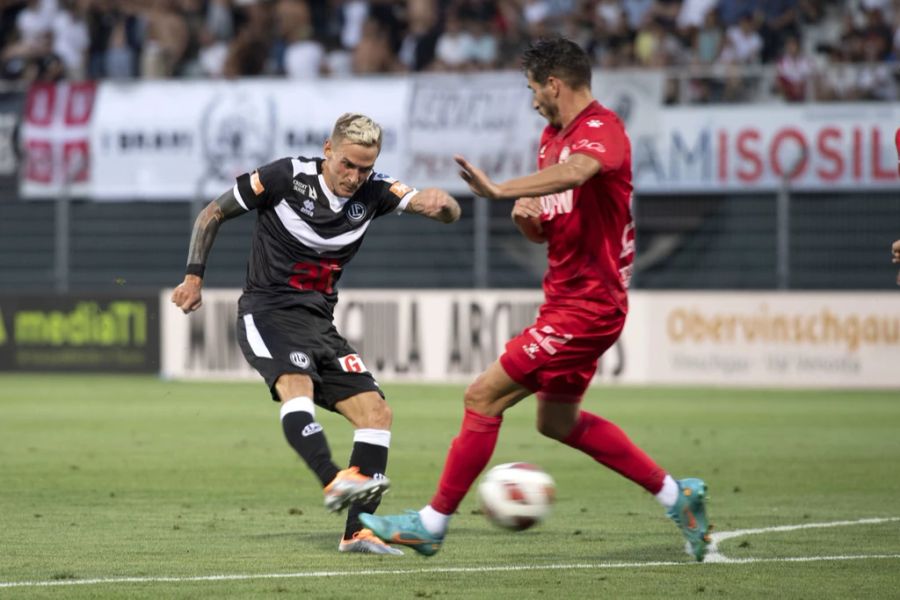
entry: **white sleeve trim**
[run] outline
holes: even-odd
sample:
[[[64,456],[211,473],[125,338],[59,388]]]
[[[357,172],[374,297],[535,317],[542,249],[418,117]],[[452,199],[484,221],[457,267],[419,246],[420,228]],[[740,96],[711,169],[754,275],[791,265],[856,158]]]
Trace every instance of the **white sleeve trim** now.
[[[305,412],[315,417],[315,406],[311,398],[304,396],[300,396],[288,400],[281,405],[280,414],[280,419],[282,419],[288,414],[296,412]]]
[[[242,198],[236,183],[233,188],[233,194],[236,200],[241,206],[245,211],[249,211],[249,209]]]
[[[404,212],[409,203],[414,196],[419,193],[420,190],[414,189],[403,197],[398,205],[396,210],[396,214],[400,214]]]
[[[373,429],[369,428],[355,429],[353,440],[355,442],[363,442],[388,448],[390,447],[391,433],[389,430]]]

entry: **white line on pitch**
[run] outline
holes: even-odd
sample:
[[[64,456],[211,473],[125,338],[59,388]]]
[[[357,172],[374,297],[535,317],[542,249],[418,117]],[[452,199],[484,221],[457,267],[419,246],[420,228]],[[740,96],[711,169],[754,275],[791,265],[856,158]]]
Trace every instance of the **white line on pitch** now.
[[[840,527],[847,526],[877,524],[900,521],[900,517],[888,517],[886,518],[867,518],[849,521],[840,521],[817,523],[810,523],[795,525],[788,525],[720,532],[711,533],[712,542],[704,562],[713,562],[724,563],[739,562],[739,559],[731,559],[721,554],[718,550],[718,543],[733,538],[765,533],[787,532],[806,529]]]
[[[372,569],[357,571],[315,571],[290,573],[218,575],[177,577],[173,576],[121,577],[40,581],[0,582],[0,588],[41,587],[134,583],[175,583],[291,579],[342,576],[347,574],[368,576],[387,575],[422,575],[444,573],[472,573],[536,571],[617,569],[677,566],[698,566],[702,563],[678,561],[651,561],[645,562],[611,563],[587,563],[469,567],[444,567],[413,569]],[[747,564],[785,562],[803,563],[810,562],[863,560],[900,560],[900,554],[845,555],[777,558],[752,558],[730,559],[715,552],[718,557],[711,561],[712,553],[707,558],[707,562],[735,564]],[[832,527],[863,524],[875,524],[900,521],[900,517],[782,526],[714,533],[713,550],[718,541],[744,535],[822,527]]]

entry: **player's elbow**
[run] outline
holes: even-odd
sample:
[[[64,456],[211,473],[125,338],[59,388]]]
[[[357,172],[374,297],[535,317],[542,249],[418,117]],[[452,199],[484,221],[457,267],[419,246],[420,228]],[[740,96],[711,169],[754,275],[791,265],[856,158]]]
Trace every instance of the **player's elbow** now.
[[[563,174],[564,189],[573,189],[582,185],[588,181],[594,174],[591,170],[574,163],[564,163],[565,167]]]

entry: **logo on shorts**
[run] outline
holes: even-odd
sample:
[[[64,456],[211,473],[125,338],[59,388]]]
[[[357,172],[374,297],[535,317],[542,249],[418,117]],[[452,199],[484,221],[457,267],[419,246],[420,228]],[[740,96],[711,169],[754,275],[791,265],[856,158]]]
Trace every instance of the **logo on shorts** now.
[[[354,222],[358,222],[364,218],[366,214],[366,209],[365,205],[360,202],[355,201],[350,204],[347,211],[347,215],[350,220]]]
[[[306,353],[298,351],[290,353],[289,358],[291,363],[298,367],[305,369],[309,367],[311,362],[309,357]]]
[[[307,437],[323,430],[322,426],[318,422],[314,422],[309,424],[304,427],[301,433],[302,437]]]
[[[531,344],[523,345],[523,349],[530,359],[534,360],[540,348],[537,343],[532,342]]]
[[[358,354],[350,354],[338,358],[341,368],[346,372],[351,372],[360,373],[369,371]]]

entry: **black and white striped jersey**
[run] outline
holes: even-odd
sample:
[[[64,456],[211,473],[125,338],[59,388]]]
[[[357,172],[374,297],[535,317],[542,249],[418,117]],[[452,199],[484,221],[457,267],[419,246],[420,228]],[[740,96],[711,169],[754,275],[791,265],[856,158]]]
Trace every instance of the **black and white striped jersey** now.
[[[402,212],[417,190],[385,175],[373,173],[351,198],[338,197],[328,187],[322,174],[322,158],[281,158],[258,169],[258,182],[247,173],[239,177],[233,191],[234,197],[244,209],[257,211],[257,221],[254,230],[245,286],[239,304],[239,314],[244,314],[285,307],[303,305],[330,318],[337,299],[336,285],[344,267],[356,253],[372,220],[392,212]]]

